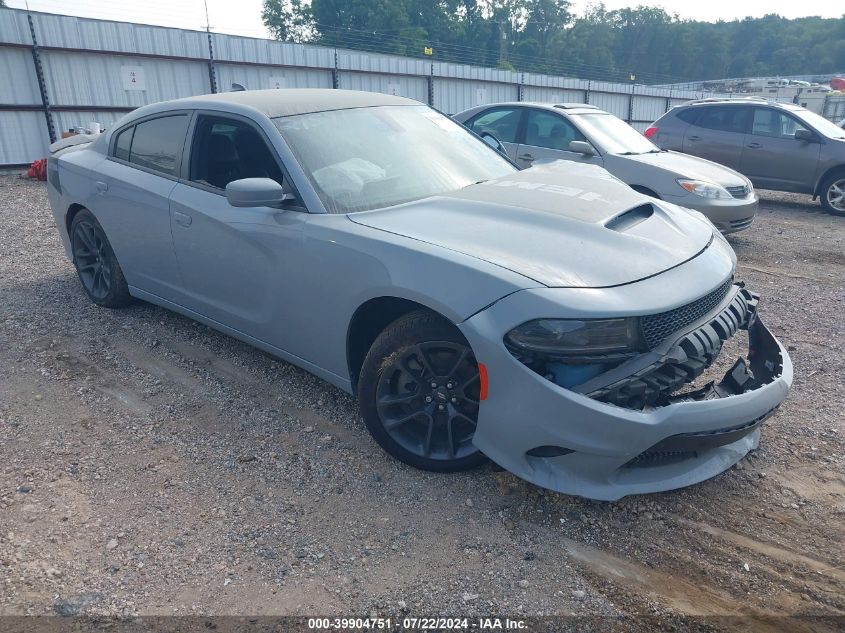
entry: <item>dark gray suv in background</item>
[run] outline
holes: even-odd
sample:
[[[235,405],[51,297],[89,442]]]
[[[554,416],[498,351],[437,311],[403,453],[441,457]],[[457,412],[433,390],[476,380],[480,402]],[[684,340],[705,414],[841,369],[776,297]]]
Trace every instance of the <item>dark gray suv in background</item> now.
[[[757,188],[762,188],[811,194],[821,198],[822,205],[833,214],[845,215],[845,129],[800,106],[747,98],[730,100],[708,99],[693,101],[673,108],[650,126],[644,134],[661,148],[679,151],[711,160],[732,168],[747,176]]]

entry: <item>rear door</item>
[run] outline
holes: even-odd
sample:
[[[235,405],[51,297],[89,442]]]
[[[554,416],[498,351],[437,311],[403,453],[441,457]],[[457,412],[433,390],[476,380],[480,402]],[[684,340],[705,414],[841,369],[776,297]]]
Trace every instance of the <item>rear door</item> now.
[[[229,205],[224,189],[228,183],[243,178],[270,178],[287,186],[280,163],[264,131],[248,119],[215,113],[198,113],[191,134],[191,143],[185,159],[183,179],[171,193],[171,225],[176,253],[184,282],[179,303],[197,313],[281,349],[289,349],[291,328],[286,326],[290,311],[286,307],[301,280],[301,253],[303,229],[308,214],[300,207],[280,209],[266,207],[238,208]]]
[[[738,170],[740,166],[746,132],[749,126],[751,111],[751,107],[742,105],[709,105],[701,108],[701,112],[695,121],[688,126],[685,133],[682,152],[704,158]]]
[[[181,282],[170,230],[169,196],[176,186],[190,117],[187,111],[152,116],[116,131],[111,140],[109,155],[92,174],[95,193],[89,202],[92,210],[107,234],[129,285],[168,300],[174,300],[177,296]]]
[[[586,137],[566,118],[554,112],[533,108],[526,108],[527,116],[524,132],[516,157],[517,162],[521,167],[526,168],[534,164],[558,160],[603,164],[600,156],[589,156],[568,150],[570,141],[587,141]]]
[[[465,125],[479,135],[486,132],[496,137],[505,148],[508,155],[512,160],[516,160],[518,145],[518,139],[522,124],[524,109],[517,106],[501,106],[484,110],[467,121]]]
[[[763,107],[754,107],[751,131],[746,137],[745,147],[743,151],[740,171],[751,179],[757,187],[812,192],[821,148],[819,143],[795,139],[795,131],[807,128],[800,123],[798,119],[779,109]]]

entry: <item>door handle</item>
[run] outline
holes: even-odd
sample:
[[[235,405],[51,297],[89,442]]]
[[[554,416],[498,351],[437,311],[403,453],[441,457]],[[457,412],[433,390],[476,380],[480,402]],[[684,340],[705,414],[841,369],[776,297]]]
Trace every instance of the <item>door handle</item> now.
[[[529,153],[525,153],[518,156],[519,159],[524,160],[530,162],[532,162],[534,159],[533,155]]]
[[[192,222],[192,218],[190,215],[176,211],[174,211],[173,216],[176,223],[182,226],[186,227],[190,226]]]
[[[108,189],[108,185],[106,182],[100,181],[96,181],[95,184],[95,188],[98,193],[104,193],[109,190]]]
[[[756,149],[762,147],[762,144],[757,142],[752,142],[747,145],[748,148]]]
[[[702,140],[701,139],[701,137],[696,135],[691,136],[687,137],[687,140],[694,141]]]

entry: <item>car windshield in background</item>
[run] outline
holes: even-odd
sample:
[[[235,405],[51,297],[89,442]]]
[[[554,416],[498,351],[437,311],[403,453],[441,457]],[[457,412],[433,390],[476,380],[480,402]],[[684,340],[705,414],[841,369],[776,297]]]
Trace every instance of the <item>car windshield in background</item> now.
[[[845,138],[845,131],[832,122],[815,113],[808,110],[802,109],[791,111],[791,113],[814,128],[820,133],[826,136],[834,138]]]
[[[425,106],[379,106],[321,112],[277,118],[273,121],[308,176],[329,213],[347,213],[390,206],[448,192],[514,172],[516,168],[497,152],[457,123]]]
[[[612,115],[604,113],[590,113],[586,114],[570,115],[572,120],[599,149],[612,154],[639,154],[655,152],[660,152],[661,150],[633,128],[620,119]]]

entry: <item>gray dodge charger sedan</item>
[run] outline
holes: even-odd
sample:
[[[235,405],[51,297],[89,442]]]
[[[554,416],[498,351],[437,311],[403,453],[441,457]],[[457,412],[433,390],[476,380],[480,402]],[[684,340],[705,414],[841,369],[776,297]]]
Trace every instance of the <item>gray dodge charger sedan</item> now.
[[[791,360],[758,315],[758,296],[735,279],[735,257],[729,245],[704,216],[637,193],[597,166],[563,162],[522,171],[462,126],[418,102],[393,96],[340,90],[272,90],[188,98],[139,108],[94,141],[57,151],[48,162],[49,196],[62,239],[87,295],[98,305],[115,308],[139,298],[179,312],[297,365],[356,395],[367,430],[388,453],[415,467],[451,472],[492,460],[520,477],[553,490],[604,500],[691,485],[725,470],[758,444],[762,423],[784,400],[792,380]],[[706,383],[701,376],[739,329],[749,331],[748,357],[738,358],[724,375]]]

